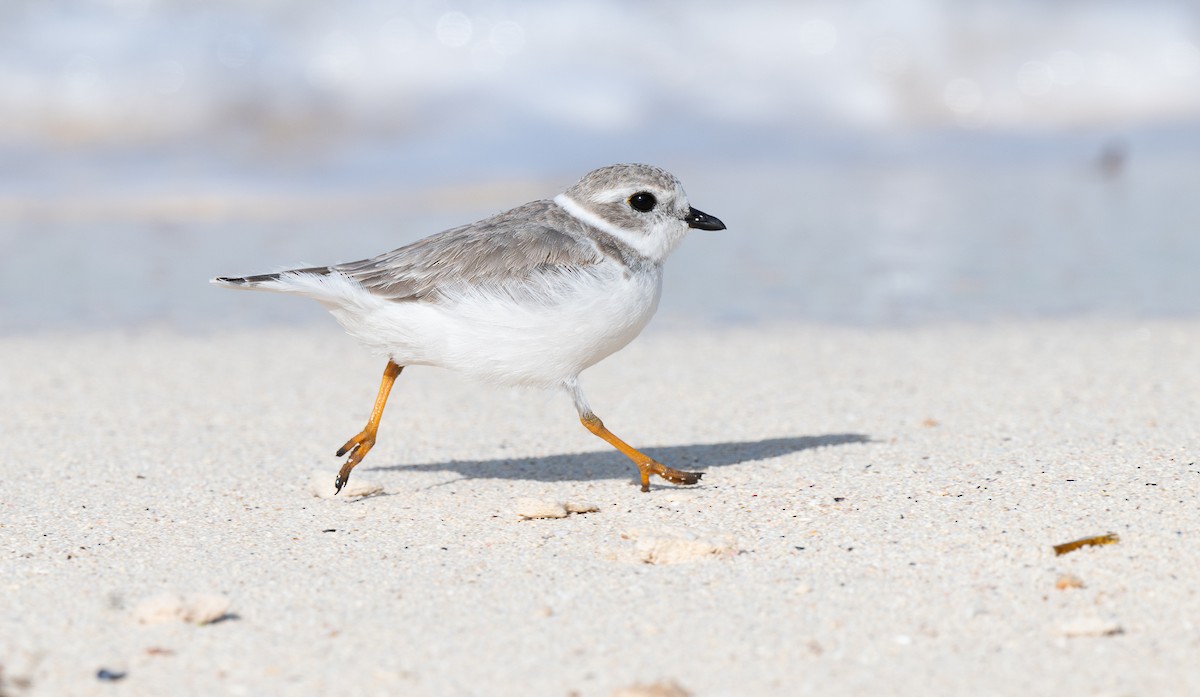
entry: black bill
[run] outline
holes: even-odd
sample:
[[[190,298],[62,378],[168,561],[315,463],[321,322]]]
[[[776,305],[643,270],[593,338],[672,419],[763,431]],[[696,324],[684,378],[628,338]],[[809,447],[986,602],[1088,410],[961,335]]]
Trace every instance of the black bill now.
[[[702,212],[694,208],[690,208],[688,213],[685,219],[690,228],[713,231],[727,229],[722,221],[717,218]]]

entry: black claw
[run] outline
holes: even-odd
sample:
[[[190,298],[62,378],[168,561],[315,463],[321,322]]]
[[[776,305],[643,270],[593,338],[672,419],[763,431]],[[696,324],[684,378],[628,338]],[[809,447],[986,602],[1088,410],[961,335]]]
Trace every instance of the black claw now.
[[[347,450],[345,447],[343,447],[338,449],[335,455],[335,456],[340,457],[346,454]]]
[[[335,484],[335,495],[337,495],[346,483],[339,474],[335,479],[334,486]]]

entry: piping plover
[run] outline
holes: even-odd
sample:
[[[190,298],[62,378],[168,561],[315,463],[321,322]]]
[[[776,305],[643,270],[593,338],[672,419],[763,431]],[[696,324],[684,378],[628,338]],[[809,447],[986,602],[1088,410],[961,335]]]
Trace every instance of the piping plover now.
[[[389,358],[367,426],[336,451],[339,457],[350,454],[333,483],[338,492],[375,443],[379,424],[392,384],[406,365],[438,366],[496,383],[564,388],[571,396],[583,425],[632,460],[639,468],[642,491],[648,491],[651,473],[675,484],[696,484],[703,474],[671,469],[635,449],[610,432],[590,408],[579,382],[579,373],[628,344],[649,323],[660,298],[663,262],[690,229],[723,230],[723,222],[690,206],[680,182],[671,174],[653,166],[629,164],[598,168],[552,200],[534,201],[475,223],[447,230],[387,253],[360,261],[242,277],[219,277],[211,282],[228,287],[298,294],[320,301],[352,336]]]

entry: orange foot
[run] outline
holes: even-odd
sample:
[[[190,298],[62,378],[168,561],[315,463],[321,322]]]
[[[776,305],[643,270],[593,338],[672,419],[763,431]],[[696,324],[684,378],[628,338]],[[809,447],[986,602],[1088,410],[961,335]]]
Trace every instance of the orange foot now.
[[[641,489],[644,493],[649,491],[649,475],[654,474],[673,484],[680,485],[696,485],[704,474],[699,472],[685,472],[668,467],[647,457],[645,462],[639,462],[635,460],[639,468],[641,477]]]
[[[674,484],[693,485],[698,483],[704,473],[686,472],[670,468],[642,453],[625,442],[608,430],[597,416],[582,405],[581,409],[580,421],[590,432],[606,441],[631,460],[639,469],[642,492],[649,492],[649,475],[654,474]]]
[[[376,440],[376,435],[374,431],[364,430],[350,439],[335,453],[339,457],[349,453],[349,457],[340,469],[339,473],[335,479],[335,496],[348,481],[352,469],[361,462],[373,447]]]

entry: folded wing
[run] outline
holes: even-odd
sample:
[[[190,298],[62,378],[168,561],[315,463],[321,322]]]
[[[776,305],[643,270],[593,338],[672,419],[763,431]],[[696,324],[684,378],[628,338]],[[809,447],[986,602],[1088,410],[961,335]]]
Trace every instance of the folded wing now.
[[[577,273],[601,262],[605,256],[585,234],[581,225],[548,200],[531,203],[476,223],[444,231],[395,250],[368,259],[329,266],[298,269],[244,277],[220,277],[212,281],[230,287],[299,293],[323,300],[332,299],[319,290],[351,280],[376,297],[392,301],[437,300],[443,296],[466,292],[499,292],[517,295],[536,278]]]

